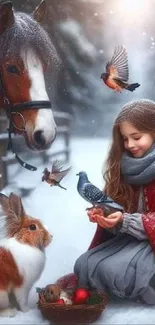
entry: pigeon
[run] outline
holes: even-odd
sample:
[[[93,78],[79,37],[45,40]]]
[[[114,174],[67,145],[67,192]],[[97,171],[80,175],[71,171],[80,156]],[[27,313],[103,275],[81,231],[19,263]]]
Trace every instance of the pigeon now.
[[[77,188],[78,192],[84,199],[90,203],[95,207],[103,207],[107,210],[113,209],[117,210],[122,211],[124,210],[122,206],[115,202],[113,199],[106,195],[98,188],[90,182],[86,173],[87,172],[82,171],[75,175],[79,176],[79,179],[77,184]]]
[[[106,64],[106,72],[101,73],[101,79],[103,79],[103,81],[108,87],[113,89],[121,93],[123,89],[125,89],[133,92],[134,90],[140,86],[140,84],[139,83],[135,83],[129,84],[128,81],[129,76],[128,63],[127,53],[124,47],[123,46],[122,46],[115,47],[114,53],[111,60]]]

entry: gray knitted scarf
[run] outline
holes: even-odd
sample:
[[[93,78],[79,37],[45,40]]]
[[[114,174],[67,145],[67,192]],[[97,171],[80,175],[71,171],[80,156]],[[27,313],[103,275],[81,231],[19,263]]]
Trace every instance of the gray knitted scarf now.
[[[121,161],[121,174],[123,175],[124,179],[128,184],[137,185],[143,185],[150,183],[151,181],[155,180],[155,144],[153,144],[150,149],[146,152],[144,156],[140,158],[135,158],[131,156],[129,152],[125,151],[122,156]]]

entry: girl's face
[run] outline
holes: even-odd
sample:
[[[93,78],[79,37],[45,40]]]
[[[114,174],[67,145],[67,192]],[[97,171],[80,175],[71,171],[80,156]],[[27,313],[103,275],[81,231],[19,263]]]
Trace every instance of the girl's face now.
[[[124,148],[130,152],[133,156],[133,157],[138,158],[142,157],[149,148],[150,148],[154,141],[153,136],[148,133],[143,133],[145,132],[140,131],[134,126],[130,123],[126,121],[127,122],[123,122],[120,126],[120,132],[123,138],[124,142]]]

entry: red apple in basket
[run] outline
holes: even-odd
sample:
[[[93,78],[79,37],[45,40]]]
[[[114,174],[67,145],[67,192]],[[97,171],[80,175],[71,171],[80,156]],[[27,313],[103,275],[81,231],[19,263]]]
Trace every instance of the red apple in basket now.
[[[58,301],[57,299],[55,303],[60,305],[64,305],[65,304],[64,299],[58,299]]]
[[[88,298],[89,296],[90,298],[90,293],[87,289],[83,288],[79,288],[75,290],[73,294],[72,299],[75,305],[76,304],[81,304],[85,303]]]

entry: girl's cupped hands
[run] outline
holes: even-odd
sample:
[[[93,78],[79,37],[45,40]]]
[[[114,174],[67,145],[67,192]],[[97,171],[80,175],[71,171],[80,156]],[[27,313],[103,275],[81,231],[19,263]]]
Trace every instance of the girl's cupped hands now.
[[[119,211],[117,211],[105,217],[104,214],[104,210],[100,208],[91,208],[93,209],[89,209],[87,213],[90,221],[99,224],[101,227],[106,228],[112,228],[116,226],[119,223],[123,221],[123,213]]]

